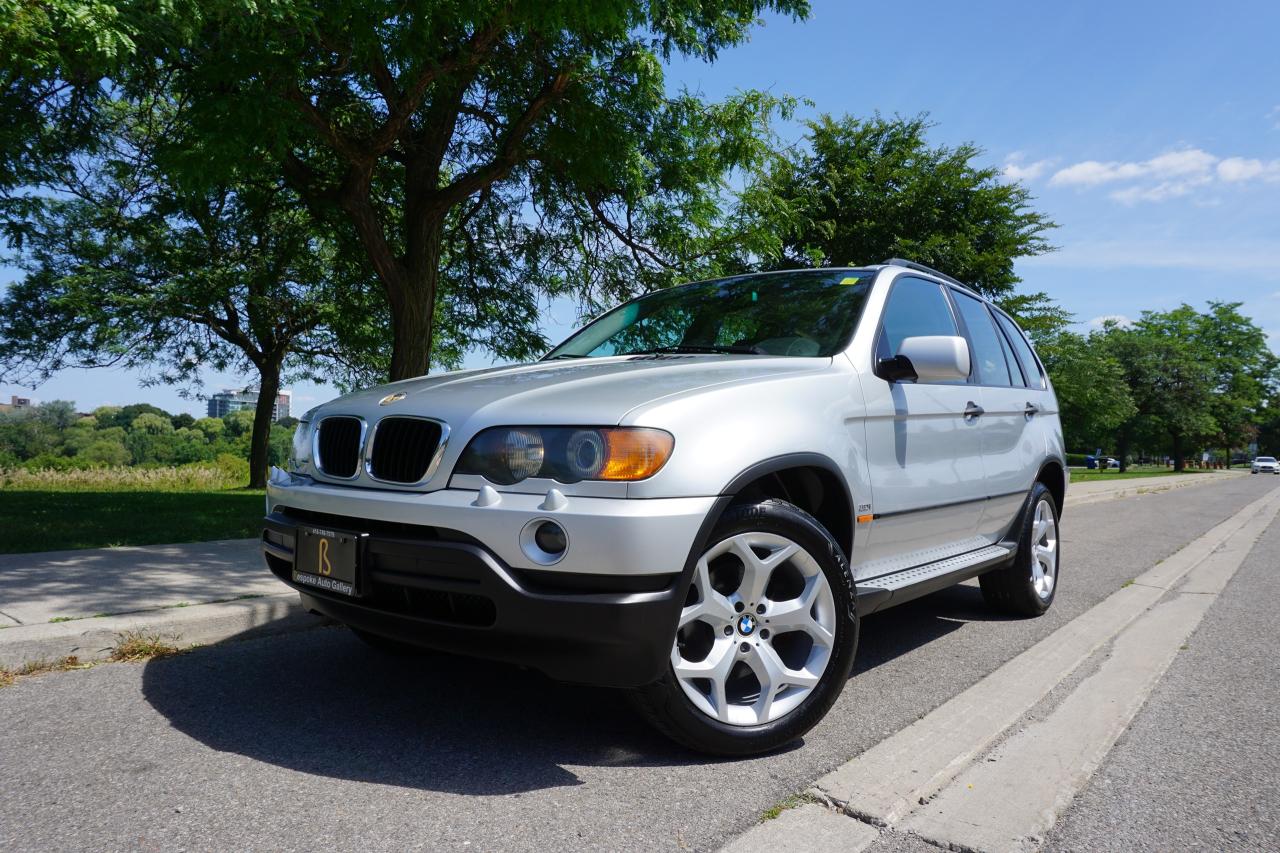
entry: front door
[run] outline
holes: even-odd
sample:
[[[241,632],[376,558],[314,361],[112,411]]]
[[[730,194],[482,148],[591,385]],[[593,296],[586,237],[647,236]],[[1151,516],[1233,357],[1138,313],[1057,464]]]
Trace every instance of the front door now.
[[[983,404],[978,387],[961,381],[952,383],[888,382],[873,376],[864,376],[866,446],[874,517],[869,529],[859,528],[866,540],[865,558],[856,575],[860,581],[972,550],[985,544],[976,534],[987,492],[984,482],[980,417],[973,416]],[[877,358],[894,356],[906,337],[960,334],[951,306],[938,283],[902,275],[891,284],[877,340]]]

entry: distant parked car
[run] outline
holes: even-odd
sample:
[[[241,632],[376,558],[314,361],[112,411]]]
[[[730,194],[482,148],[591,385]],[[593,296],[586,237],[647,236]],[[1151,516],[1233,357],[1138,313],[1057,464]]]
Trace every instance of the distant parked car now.
[[[1275,457],[1265,456],[1259,456],[1252,461],[1251,474],[1266,473],[1280,474],[1280,464]]]
[[[1119,460],[1112,457],[1105,457],[1098,457],[1098,464],[1100,468],[1107,469],[1117,469],[1121,467]]]

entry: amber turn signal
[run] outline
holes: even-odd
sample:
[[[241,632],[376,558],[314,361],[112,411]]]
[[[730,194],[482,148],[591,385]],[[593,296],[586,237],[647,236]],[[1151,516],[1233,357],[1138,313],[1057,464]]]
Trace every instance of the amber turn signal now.
[[[600,430],[605,439],[605,462],[597,478],[602,480],[619,481],[631,481],[645,479],[658,472],[670,457],[674,443],[674,437],[662,430],[646,428],[609,428]]]

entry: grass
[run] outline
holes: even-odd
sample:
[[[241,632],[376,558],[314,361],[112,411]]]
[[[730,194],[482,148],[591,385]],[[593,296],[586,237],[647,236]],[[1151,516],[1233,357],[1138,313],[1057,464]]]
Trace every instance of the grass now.
[[[254,537],[259,533],[264,510],[263,492],[247,490],[168,491],[135,490],[131,491],[70,491],[0,487],[0,544],[0,554],[105,547],[119,545],[146,545]]]
[[[109,659],[116,662],[139,661],[172,656],[184,651],[175,644],[176,637],[169,637],[156,633],[152,633],[134,630],[117,635],[117,641],[111,652]]]
[[[1193,469],[1189,468],[1182,472],[1176,472],[1172,469],[1161,466],[1132,466],[1126,472],[1121,473],[1117,470],[1087,470],[1071,469],[1070,478],[1072,483],[1133,479],[1172,475],[1176,473],[1201,473],[1210,474],[1215,472],[1210,469]]]
[[[76,656],[68,656],[52,661],[41,660],[29,662],[17,668],[0,667],[0,688],[10,686],[15,683],[18,678],[58,671],[86,668],[92,664],[82,664]]]
[[[800,792],[789,796],[780,802],[762,812],[759,822],[764,823],[777,818],[785,811],[810,803],[821,803],[818,798],[806,792]]]
[[[109,491],[210,491],[234,489],[244,485],[248,476],[210,464],[190,464],[178,466],[158,467],[104,467],[62,470],[48,469],[31,470],[20,468],[0,469],[0,489],[104,492]]]
[[[168,637],[160,634],[137,631],[129,631],[117,635],[117,639],[107,660],[114,662],[138,662],[181,654],[195,646],[181,648],[175,644],[177,637]],[[81,662],[76,656],[72,655],[51,661],[43,660],[32,661],[15,668],[0,667],[0,688],[11,686],[20,678],[76,669],[86,669],[96,665],[102,661]]]

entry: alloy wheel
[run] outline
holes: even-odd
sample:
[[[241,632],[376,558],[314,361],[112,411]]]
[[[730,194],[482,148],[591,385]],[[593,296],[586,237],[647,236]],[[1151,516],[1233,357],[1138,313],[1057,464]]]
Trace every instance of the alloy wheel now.
[[[1032,581],[1036,594],[1043,600],[1047,600],[1051,597],[1056,581],[1058,554],[1058,535],[1057,524],[1053,509],[1047,501],[1041,500],[1036,507],[1033,523],[1031,551],[1031,563]]]
[[[698,561],[688,599],[682,611],[671,655],[672,669],[685,695],[701,713],[729,725],[748,726],[771,722],[795,710],[818,685],[833,655],[837,621],[835,599],[829,582],[817,560],[801,546],[783,536],[762,532],[746,532],[724,539],[707,550]]]

